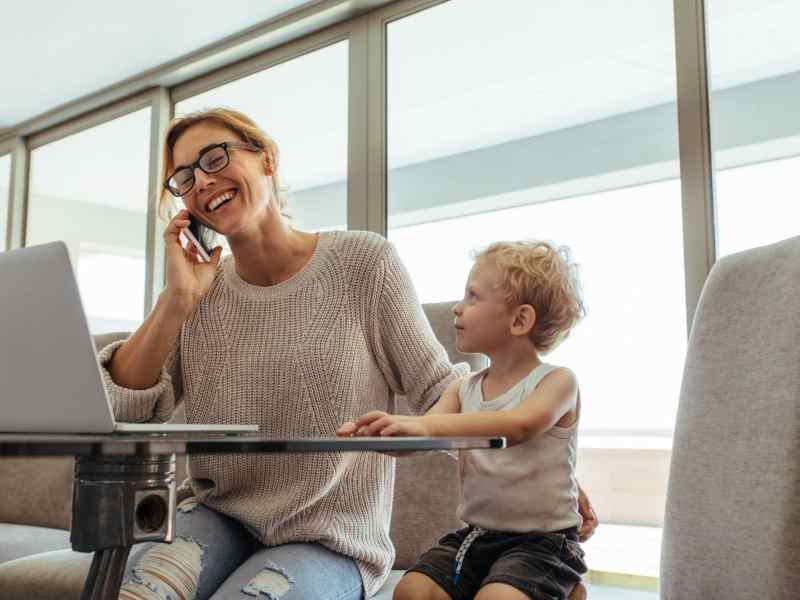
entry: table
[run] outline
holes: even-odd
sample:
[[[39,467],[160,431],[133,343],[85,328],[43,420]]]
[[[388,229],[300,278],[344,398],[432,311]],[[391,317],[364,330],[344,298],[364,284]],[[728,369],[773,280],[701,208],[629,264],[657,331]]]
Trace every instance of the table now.
[[[371,451],[384,452],[505,448],[505,438],[424,438],[414,437],[273,439],[254,433],[224,433],[170,432],[166,433],[60,434],[0,434],[0,456],[74,456],[75,462],[70,540],[73,550],[80,552],[95,552],[81,600],[104,600],[117,597],[131,546],[146,541],[172,541],[174,533],[176,495],[175,474],[176,455],[256,453],[353,452]]]

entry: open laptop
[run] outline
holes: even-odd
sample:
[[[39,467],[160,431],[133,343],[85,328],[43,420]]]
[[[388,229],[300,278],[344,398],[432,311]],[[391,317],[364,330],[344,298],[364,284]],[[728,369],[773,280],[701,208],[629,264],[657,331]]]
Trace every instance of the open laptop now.
[[[0,432],[72,433],[154,433],[178,431],[233,433],[258,430],[258,425],[196,424],[140,424],[116,423],[105,388],[66,244],[61,241],[0,253]]]

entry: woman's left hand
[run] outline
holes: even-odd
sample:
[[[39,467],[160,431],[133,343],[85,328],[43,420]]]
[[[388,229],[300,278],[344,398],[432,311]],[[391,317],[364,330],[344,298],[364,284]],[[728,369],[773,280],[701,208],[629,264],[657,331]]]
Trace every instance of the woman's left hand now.
[[[419,417],[404,415],[391,415],[381,411],[373,411],[362,416],[354,422],[350,422],[343,425],[335,432],[340,436],[372,437],[377,436],[402,436],[429,437],[430,433],[424,425],[423,417]]]

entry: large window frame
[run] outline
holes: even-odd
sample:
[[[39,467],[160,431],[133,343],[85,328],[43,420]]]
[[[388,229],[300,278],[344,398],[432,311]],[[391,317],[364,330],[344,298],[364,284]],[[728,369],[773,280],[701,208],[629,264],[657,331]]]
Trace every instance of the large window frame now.
[[[150,310],[164,283],[163,250],[160,246],[161,225],[156,216],[161,135],[172,116],[175,102],[342,40],[349,39],[348,198],[348,229],[367,229],[385,235],[387,230],[386,147],[386,24],[449,0],[326,0],[287,13],[106,90],[85,97],[11,129],[0,140],[0,152],[11,151],[12,169],[7,248],[24,247],[29,155],[33,148],[145,106],[151,106],[150,201],[148,207],[146,312]],[[680,161],[684,233],[687,327],[691,324],[702,286],[716,258],[712,160],[710,140],[705,0],[674,0]]]
[[[4,229],[0,234],[0,239],[4,240],[0,247],[0,251],[6,250],[10,245],[10,233],[12,228],[10,214],[12,185],[11,184],[12,172],[10,169],[8,180],[4,183],[8,185],[8,193],[0,196],[0,215],[6,219],[0,218],[0,223],[4,223]],[[0,143],[0,158],[8,157],[13,163],[13,157],[14,139]]]
[[[24,139],[20,136],[10,136],[0,140],[0,155],[10,155],[11,165],[8,184],[8,196],[0,199],[0,209],[6,213],[6,222],[5,241],[0,250],[9,250],[20,245],[18,234],[24,224],[25,212],[25,199],[27,192],[27,166],[28,154]]]

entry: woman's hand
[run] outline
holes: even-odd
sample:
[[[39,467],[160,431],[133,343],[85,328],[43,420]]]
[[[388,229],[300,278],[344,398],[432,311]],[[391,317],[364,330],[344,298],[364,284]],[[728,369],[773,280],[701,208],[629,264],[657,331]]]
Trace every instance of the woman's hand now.
[[[599,520],[592,506],[588,497],[579,484],[578,487],[579,494],[578,501],[578,509],[583,521],[582,525],[578,531],[579,541],[582,543],[586,541],[593,535],[594,531],[599,525]]]
[[[199,263],[197,251],[193,244],[189,244],[187,250],[183,248],[180,241],[180,232],[189,225],[189,210],[183,209],[172,218],[165,230],[164,236],[167,263],[166,272],[166,291],[173,299],[181,301],[190,310],[208,290],[213,280],[221,255],[221,247],[217,247],[210,253],[211,263]]]
[[[418,417],[403,415],[391,415],[381,411],[373,411],[362,416],[354,422],[345,423],[336,432],[337,436],[352,437],[399,436],[429,437],[430,433],[424,425],[424,417]]]

